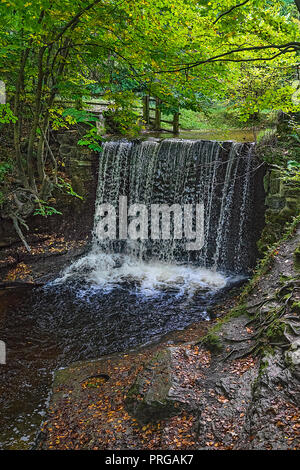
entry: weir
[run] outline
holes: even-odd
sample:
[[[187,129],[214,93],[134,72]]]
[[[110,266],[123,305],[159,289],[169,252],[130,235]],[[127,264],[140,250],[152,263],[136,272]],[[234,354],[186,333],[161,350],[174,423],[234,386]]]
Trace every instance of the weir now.
[[[255,144],[251,143],[222,142],[199,140],[166,139],[161,141],[111,141],[104,144],[99,165],[99,179],[96,204],[93,243],[93,250],[99,250],[104,253],[122,253],[134,259],[149,261],[163,261],[169,263],[186,263],[229,273],[245,273],[253,266],[257,254],[256,243],[263,225],[264,206],[263,171],[255,155]],[[101,219],[98,208],[106,202],[117,208],[120,196],[126,196],[129,204],[145,204],[150,213],[150,204],[178,204],[182,207],[187,204],[191,205],[204,204],[204,243],[201,250],[187,251],[185,236],[180,240],[151,240],[151,229],[149,225],[149,238],[145,240],[103,240],[96,236]]]

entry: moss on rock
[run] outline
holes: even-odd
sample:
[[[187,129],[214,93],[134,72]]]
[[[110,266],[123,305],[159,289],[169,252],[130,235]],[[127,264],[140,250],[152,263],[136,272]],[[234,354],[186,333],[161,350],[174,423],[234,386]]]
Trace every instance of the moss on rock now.
[[[300,243],[296,249],[295,248],[294,255],[294,266],[295,270],[300,271]]]
[[[138,421],[143,424],[158,421],[179,413],[179,403],[170,396],[170,391],[173,385],[172,378],[172,353],[170,348],[159,352],[145,367],[143,371],[138,375],[135,381],[129,390],[125,402],[126,408],[131,415],[135,416]]]

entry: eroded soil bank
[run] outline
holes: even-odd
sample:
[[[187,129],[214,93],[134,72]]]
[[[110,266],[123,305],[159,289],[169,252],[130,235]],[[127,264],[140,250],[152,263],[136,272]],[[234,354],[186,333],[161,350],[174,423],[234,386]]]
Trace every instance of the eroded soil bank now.
[[[232,311],[233,300],[223,306],[220,319],[209,332],[207,323],[193,325],[184,331],[171,334],[156,344],[136,351],[104,357],[97,361],[77,363],[56,372],[48,420],[44,423],[37,447],[47,449],[300,449],[300,418],[299,409],[300,394],[299,381],[300,373],[299,284],[300,280],[297,253],[300,241],[300,227],[270,255],[261,276],[255,279],[242,295],[242,303]]]

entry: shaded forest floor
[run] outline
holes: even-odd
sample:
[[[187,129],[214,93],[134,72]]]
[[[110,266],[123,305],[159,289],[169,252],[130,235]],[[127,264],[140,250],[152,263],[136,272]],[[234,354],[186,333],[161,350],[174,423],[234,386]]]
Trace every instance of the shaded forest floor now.
[[[71,261],[84,254],[88,249],[89,237],[83,238],[79,240],[71,240],[61,235],[47,234],[38,234],[31,237],[31,252],[28,252],[24,246],[19,243],[0,251],[0,281],[5,282],[17,281],[30,282],[45,282],[56,277],[61,269],[69,265]]]

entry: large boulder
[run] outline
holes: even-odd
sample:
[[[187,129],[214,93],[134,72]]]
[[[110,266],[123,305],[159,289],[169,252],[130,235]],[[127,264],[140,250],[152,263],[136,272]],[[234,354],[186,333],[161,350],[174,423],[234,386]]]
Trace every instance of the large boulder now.
[[[158,353],[144,368],[139,374],[129,390],[125,401],[128,412],[136,418],[140,423],[144,424],[161,420],[177,414],[181,411],[181,407],[187,403],[184,392],[180,387],[176,374],[176,367],[175,363],[176,359],[176,348],[169,348]]]

